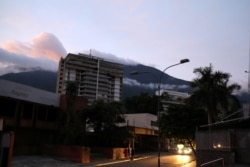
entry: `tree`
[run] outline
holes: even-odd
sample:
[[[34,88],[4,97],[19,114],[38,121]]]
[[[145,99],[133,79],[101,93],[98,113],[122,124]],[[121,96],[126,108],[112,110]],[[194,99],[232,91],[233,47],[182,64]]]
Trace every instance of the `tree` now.
[[[191,83],[191,87],[196,88],[196,91],[192,94],[191,99],[202,108],[206,110],[208,115],[208,124],[210,124],[220,119],[229,113],[233,112],[240,108],[240,104],[236,97],[232,94],[235,90],[239,90],[241,88],[240,87],[237,83],[229,85],[229,79],[231,76],[230,74],[221,72],[222,71],[213,71],[212,65],[208,66],[210,67],[198,68],[194,69],[194,73],[198,75],[198,77],[194,79]]]
[[[161,131],[162,135],[167,137],[170,138],[174,138],[183,141],[187,141],[188,143],[191,147],[195,155],[195,151],[193,143],[195,136],[196,127],[200,125],[205,123],[206,119],[206,115],[205,111],[196,107],[196,105],[191,105],[191,103],[189,103],[189,99],[187,99],[185,104],[170,104],[166,113],[162,114],[161,119]]]
[[[126,138],[126,135],[123,135],[127,132],[125,131],[116,125],[119,123],[124,123],[125,121],[121,109],[121,104],[117,102],[105,102],[102,100],[98,100],[93,104],[85,109],[84,113],[85,113],[87,120],[87,124],[93,129],[96,136],[97,142],[96,140],[96,145],[109,146],[113,146],[115,145],[125,138]]]
[[[125,101],[125,106],[127,110],[127,113],[146,113],[157,114],[157,96],[151,96],[147,93],[141,93],[140,95],[126,98]]]
[[[65,111],[60,112],[59,119],[59,125],[60,135],[59,135],[63,140],[63,144],[83,144],[83,141],[78,138],[82,138],[80,136],[84,133],[85,129],[84,120],[84,116],[82,111],[77,111],[75,108],[75,100],[77,95],[78,89],[78,83],[74,81],[68,81],[66,87],[66,102],[67,106]]]

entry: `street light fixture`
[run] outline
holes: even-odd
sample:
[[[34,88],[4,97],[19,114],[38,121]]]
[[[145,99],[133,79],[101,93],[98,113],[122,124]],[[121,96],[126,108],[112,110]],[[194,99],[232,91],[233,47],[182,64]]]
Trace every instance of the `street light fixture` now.
[[[188,63],[189,61],[189,59],[181,59],[179,63],[171,65],[167,67],[162,71],[161,70],[161,74],[158,81],[158,86],[157,90],[158,89],[157,93],[158,97],[157,114],[158,124],[158,167],[160,167],[160,154],[161,150],[160,135],[161,131],[160,130],[160,96],[161,84],[163,75],[166,70],[174,66],[180,65],[181,64]],[[150,72],[142,72],[134,71],[129,74],[134,75],[149,73]]]

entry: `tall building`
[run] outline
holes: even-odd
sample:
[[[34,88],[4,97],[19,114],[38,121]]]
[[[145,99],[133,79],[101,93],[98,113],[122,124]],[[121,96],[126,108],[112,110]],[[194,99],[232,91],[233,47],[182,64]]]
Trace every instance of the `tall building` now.
[[[105,60],[101,58],[90,55],[84,54],[79,53],[78,55],[69,53],[64,60],[62,57],[59,63],[59,67],[57,81],[57,87],[56,91],[60,94],[65,94],[66,87],[67,81],[76,81],[78,84],[78,96],[85,96],[88,100],[88,104],[92,104],[95,100],[99,99],[103,99],[103,100],[108,102],[113,101],[121,101],[122,84],[123,74],[123,65],[113,62]]]

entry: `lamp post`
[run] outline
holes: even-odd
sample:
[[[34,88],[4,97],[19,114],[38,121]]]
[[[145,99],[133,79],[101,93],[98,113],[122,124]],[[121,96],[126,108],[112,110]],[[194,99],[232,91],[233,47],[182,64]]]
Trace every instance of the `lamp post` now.
[[[248,101],[248,116],[250,113],[250,71],[246,71],[244,72],[248,74],[248,97],[247,95]],[[250,69],[250,66],[249,67]]]
[[[161,131],[160,126],[160,96],[161,84],[163,75],[166,70],[174,66],[175,66],[189,62],[189,59],[181,59],[179,63],[171,65],[167,67],[162,71],[161,72],[158,82],[157,94],[158,96],[157,112],[158,128],[158,142],[157,140],[158,144],[158,167],[160,167],[160,154],[161,150],[160,135]],[[135,71],[130,73],[132,75],[143,74],[148,73],[150,72],[139,72]]]

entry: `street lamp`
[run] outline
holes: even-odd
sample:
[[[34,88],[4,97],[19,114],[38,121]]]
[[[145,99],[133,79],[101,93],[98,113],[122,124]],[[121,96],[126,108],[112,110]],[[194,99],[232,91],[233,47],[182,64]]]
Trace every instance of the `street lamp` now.
[[[250,71],[246,71],[244,72],[248,74],[248,97],[247,95],[248,99],[248,111],[250,114]]]
[[[174,66],[175,66],[189,62],[189,59],[181,59],[179,63],[171,65],[167,67],[162,71],[161,70],[161,74],[158,81],[158,86],[157,90],[158,89],[157,93],[158,97],[157,114],[158,124],[158,167],[160,167],[160,152],[161,148],[160,137],[161,130],[160,132],[160,96],[161,84],[163,75],[166,70]],[[150,72],[139,72],[135,71],[130,73],[131,75],[135,75],[148,73]]]

